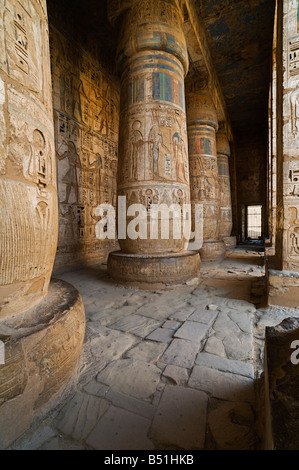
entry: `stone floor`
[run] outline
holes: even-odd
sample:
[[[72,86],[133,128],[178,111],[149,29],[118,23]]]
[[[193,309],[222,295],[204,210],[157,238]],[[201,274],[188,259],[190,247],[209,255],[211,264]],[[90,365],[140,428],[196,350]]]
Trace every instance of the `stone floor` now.
[[[51,406],[38,415],[29,431],[13,444],[10,449],[73,450],[87,449],[106,450],[139,450],[258,449],[263,447],[263,347],[265,326],[278,324],[286,317],[299,315],[298,309],[276,308],[272,309],[263,307],[264,281],[263,253],[244,248],[238,248],[228,254],[221,264],[202,264],[199,279],[187,285],[177,286],[154,292],[116,286],[109,281],[105,266],[64,273],[58,277],[71,283],[80,291],[85,305],[87,320],[86,336],[82,358],[74,378]]]

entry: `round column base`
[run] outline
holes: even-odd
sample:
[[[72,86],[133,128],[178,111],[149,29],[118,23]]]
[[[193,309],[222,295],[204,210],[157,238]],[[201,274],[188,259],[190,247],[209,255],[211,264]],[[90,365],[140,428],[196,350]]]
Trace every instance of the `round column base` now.
[[[237,238],[234,236],[230,236],[228,237],[223,237],[222,240],[223,240],[225,244],[228,249],[234,249],[236,247],[237,243]]]
[[[182,284],[199,276],[200,258],[198,252],[190,251],[185,251],[181,253],[164,255],[146,255],[126,254],[120,251],[111,253],[108,259],[108,273],[111,278],[118,283],[148,289],[154,289],[171,285]]]
[[[0,322],[0,338],[3,352],[0,365],[0,448],[4,449],[25,432],[30,426],[36,414],[58,394],[66,384],[76,370],[81,352],[85,333],[85,313],[83,303],[79,292],[72,286],[64,281],[52,280],[49,287],[48,294],[40,304],[20,315],[16,315]]]
[[[221,261],[225,258],[226,248],[224,241],[220,240],[219,241],[205,242],[204,242],[202,247],[199,251],[201,259],[203,262],[210,261],[215,261],[219,262]]]

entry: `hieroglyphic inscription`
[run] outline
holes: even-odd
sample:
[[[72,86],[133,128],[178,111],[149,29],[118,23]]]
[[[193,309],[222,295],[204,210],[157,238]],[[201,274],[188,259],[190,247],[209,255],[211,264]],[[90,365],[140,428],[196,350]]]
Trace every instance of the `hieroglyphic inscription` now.
[[[96,239],[95,226],[99,219],[95,215],[95,208],[102,203],[111,204],[116,208],[116,185],[118,142],[118,120],[119,92],[117,83],[101,68],[100,64],[77,44],[72,42],[61,34],[55,28],[51,26],[51,56],[53,75],[53,92],[55,135],[58,178],[59,214],[60,219],[58,249],[58,253],[71,253],[80,246],[80,251],[92,253],[101,242]]]

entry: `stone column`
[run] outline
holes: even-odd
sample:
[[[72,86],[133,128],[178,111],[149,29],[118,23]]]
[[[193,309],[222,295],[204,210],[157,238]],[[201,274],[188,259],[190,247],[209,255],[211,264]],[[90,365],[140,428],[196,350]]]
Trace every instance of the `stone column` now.
[[[217,160],[216,139],[216,132],[218,128],[217,114],[213,103],[208,91],[202,89],[197,92],[193,84],[189,82],[187,94],[187,110],[190,174],[191,196],[192,207],[195,204],[203,204],[203,245],[200,251],[200,256],[203,261],[217,261],[222,260],[225,256],[225,243],[220,239],[219,232],[220,209],[219,186],[219,180]]]
[[[299,49],[298,2],[284,0],[277,3],[277,20],[276,25],[277,31],[276,54],[276,92],[274,96],[276,108],[276,141],[277,199],[276,220],[275,265],[270,262],[269,281],[269,295],[268,300],[270,305],[283,305],[296,308],[299,304],[299,159],[298,150],[299,128],[299,90],[298,86],[299,72]],[[273,122],[275,126],[275,114]]]
[[[58,219],[54,138],[46,2],[35,0],[20,1],[12,0],[0,1],[0,215],[0,340],[5,352],[4,364],[0,365],[0,444],[4,447],[26,430],[35,414],[61,387],[72,374],[77,363],[83,341],[85,320],[83,304],[79,294],[72,286],[58,281],[50,282],[57,245]]]
[[[232,207],[231,186],[230,179],[229,158],[231,154],[229,142],[225,130],[219,130],[216,136],[217,152],[217,156],[219,179],[220,214],[219,232],[219,236],[224,242],[227,248],[234,248],[236,245],[236,237],[232,236],[231,235],[233,225],[232,214]]]
[[[121,251],[110,254],[108,262],[108,270],[111,277],[119,282],[155,284],[161,282],[167,284],[182,282],[197,275],[199,259],[198,253],[184,251],[188,241],[188,234],[175,239],[172,233],[172,218],[170,222],[170,237],[164,240],[160,233],[155,240],[150,237],[150,217],[153,213],[153,206],[163,204],[169,207],[175,203],[180,209],[183,218],[183,204],[190,204],[189,175],[185,103],[184,79],[188,69],[188,59],[183,29],[183,16],[175,0],[134,0],[125,3],[129,9],[125,12],[120,20],[121,30],[117,58],[121,81],[120,133],[119,145],[118,196],[126,197],[126,209],[133,204],[142,204],[145,209],[145,236],[134,239],[127,234],[118,233]],[[115,17],[115,5],[121,2],[113,2],[110,9]],[[132,215],[127,221],[126,229],[133,219]],[[118,211],[122,210],[119,204]]]

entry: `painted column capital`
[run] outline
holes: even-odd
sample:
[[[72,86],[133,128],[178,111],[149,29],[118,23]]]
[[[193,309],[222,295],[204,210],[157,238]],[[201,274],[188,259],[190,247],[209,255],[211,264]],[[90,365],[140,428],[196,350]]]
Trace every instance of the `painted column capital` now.
[[[218,154],[225,155],[228,157],[231,155],[231,151],[229,142],[226,131],[224,130],[219,130],[216,135],[217,153]]]
[[[120,31],[119,46],[117,52],[117,63],[121,72],[128,64],[129,59],[133,58],[137,53],[141,53],[147,51],[161,51],[174,56],[179,60],[183,67],[184,75],[186,76],[189,65],[187,49],[183,28],[183,15],[181,9],[178,5],[176,0],[134,0],[130,1],[121,2],[121,12],[124,14],[120,24]]]
[[[187,118],[188,126],[196,126],[200,125],[209,126],[215,129],[216,133],[218,130],[218,122],[216,109],[209,91],[203,89],[186,93],[186,100]]]

